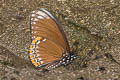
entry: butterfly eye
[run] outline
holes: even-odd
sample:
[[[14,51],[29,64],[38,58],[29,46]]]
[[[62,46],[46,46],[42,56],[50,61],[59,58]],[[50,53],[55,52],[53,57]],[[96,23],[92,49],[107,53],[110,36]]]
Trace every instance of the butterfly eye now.
[[[75,60],[74,59],[72,56],[68,42],[65,34],[60,23],[55,16],[54,16],[48,11],[42,8],[41,9],[33,11],[31,15],[30,20],[31,26],[30,24],[31,30],[31,43],[29,53],[29,57],[32,63],[35,67],[41,67],[39,68],[44,67],[41,69],[48,69],[48,70],[59,66],[62,65],[68,64],[71,60]]]

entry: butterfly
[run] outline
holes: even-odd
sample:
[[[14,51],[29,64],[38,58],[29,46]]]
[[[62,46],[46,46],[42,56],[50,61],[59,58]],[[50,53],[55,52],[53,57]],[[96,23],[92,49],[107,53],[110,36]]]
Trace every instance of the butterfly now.
[[[29,56],[30,60],[35,67],[49,70],[60,66],[62,65],[66,65],[70,63],[75,59],[77,55],[70,50],[69,44],[65,34],[63,30],[62,26],[55,16],[51,15],[53,14],[51,13],[47,10],[43,8],[41,8],[39,9],[34,11],[33,10],[31,15],[30,18],[30,26],[31,32],[30,30],[31,34],[31,43],[29,51]]]

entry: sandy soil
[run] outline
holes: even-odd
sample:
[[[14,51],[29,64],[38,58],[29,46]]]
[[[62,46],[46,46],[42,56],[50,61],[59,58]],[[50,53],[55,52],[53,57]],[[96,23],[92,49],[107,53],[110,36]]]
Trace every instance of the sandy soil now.
[[[0,0],[0,80],[120,80],[120,1],[118,0]],[[59,19],[62,24],[65,31],[71,47],[77,49],[78,53],[78,57],[74,62],[74,66],[73,64],[69,65],[66,67],[62,66],[53,70],[49,72],[44,72],[44,73],[35,68],[30,62],[28,58],[28,48],[30,44],[30,28],[29,17],[31,13],[31,11],[38,9],[39,8],[44,8],[50,11]]]

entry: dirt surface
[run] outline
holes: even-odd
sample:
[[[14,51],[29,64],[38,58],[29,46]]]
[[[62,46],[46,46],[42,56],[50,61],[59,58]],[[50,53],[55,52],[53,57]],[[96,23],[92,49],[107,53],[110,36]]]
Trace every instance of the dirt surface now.
[[[120,80],[120,1],[118,0],[0,0],[0,80]],[[69,65],[66,67],[62,66],[53,70],[49,72],[42,72],[35,68],[30,62],[28,58],[28,48],[30,44],[30,28],[29,17],[32,11],[37,9],[39,8],[44,8],[48,10],[54,14],[60,21],[62,24],[65,31],[70,44],[71,48],[77,49],[78,53],[78,57],[74,62],[74,66],[73,64]]]

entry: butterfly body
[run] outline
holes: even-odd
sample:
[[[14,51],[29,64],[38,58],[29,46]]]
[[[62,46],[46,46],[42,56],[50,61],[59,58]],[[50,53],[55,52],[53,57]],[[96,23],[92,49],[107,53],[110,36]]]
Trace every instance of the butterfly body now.
[[[38,67],[50,70],[51,69],[58,67],[62,65],[66,65],[68,64],[76,58],[76,54],[72,54],[70,50],[70,48],[66,37],[61,25],[56,18],[57,17],[55,17],[48,11],[42,8],[38,10],[32,12],[32,14],[30,18],[31,36],[31,43],[29,53],[29,57],[32,63],[35,67]]]

